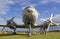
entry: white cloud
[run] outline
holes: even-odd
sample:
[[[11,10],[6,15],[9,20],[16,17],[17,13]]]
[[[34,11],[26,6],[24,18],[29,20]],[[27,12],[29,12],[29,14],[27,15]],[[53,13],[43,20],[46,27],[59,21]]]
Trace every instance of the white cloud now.
[[[15,18],[14,21],[16,24],[21,25],[23,24],[22,18]],[[0,17],[0,25],[6,25],[7,21]],[[8,21],[10,18],[7,18]]]
[[[36,3],[35,5],[35,3],[33,4],[29,2],[31,1],[27,0],[0,0],[0,14],[7,14],[7,12],[8,12],[10,7],[7,5],[12,4],[19,3],[22,7],[23,10],[25,7],[25,6],[30,5],[36,6],[46,4],[50,2],[53,2],[60,3],[60,0],[42,0]],[[18,24],[22,23],[23,25],[22,19],[19,19],[17,18],[15,19]],[[58,17],[60,16],[60,15],[58,16],[55,15],[55,19],[58,18],[57,21],[58,19],[60,22],[60,19]],[[48,11],[45,11],[46,14]],[[0,18],[0,20],[1,20],[1,19]]]
[[[27,0],[28,1],[25,0],[20,3],[22,4],[20,5],[25,6],[21,8],[25,8],[24,7],[28,5],[32,5],[36,7],[36,6],[41,5],[42,5],[52,2],[60,3],[60,0],[42,0],[38,2],[33,4],[29,2],[31,1]]]
[[[38,2],[33,4],[29,2],[31,1],[27,0],[0,0],[0,14],[7,14],[8,11],[9,13],[10,6],[7,5],[12,4],[13,4],[17,3],[21,5],[22,6],[21,9],[24,9],[25,6],[30,5],[36,6],[46,4],[50,2],[53,2],[60,3],[60,0],[42,0]]]
[[[60,3],[60,0],[42,0],[40,1],[33,6],[43,5],[51,2],[53,2]]]
[[[19,3],[22,7],[23,10],[25,6],[30,5],[36,6],[40,4],[41,3],[47,3],[47,0],[45,1],[43,0],[39,2],[36,4],[29,3],[31,2],[28,0],[0,0],[0,14],[6,14],[9,10],[10,6],[7,5],[12,4]]]
[[[45,9],[44,13],[48,13],[50,11],[46,10]]]
[[[6,3],[9,4],[14,4],[16,3],[12,0],[6,0]]]
[[[60,14],[57,14],[53,16],[52,21],[56,23],[60,23]],[[37,24],[43,24],[45,22],[40,19],[38,19],[37,22]],[[46,18],[45,17],[45,19],[46,19]]]
[[[22,18],[18,19],[20,18],[15,18],[14,20],[18,25],[22,25],[23,23]]]
[[[0,0],[0,14],[7,14],[7,12],[8,12],[10,7],[7,5],[12,4],[14,4],[14,1],[10,0]]]
[[[45,22],[40,19],[38,19],[36,23],[39,25],[41,25]]]
[[[6,21],[1,18],[0,19],[0,25],[5,25],[6,23]]]
[[[60,3],[60,0],[42,0],[41,3],[46,4],[44,3],[55,2]]]
[[[53,17],[53,21],[57,23],[60,23],[60,14],[58,14]]]

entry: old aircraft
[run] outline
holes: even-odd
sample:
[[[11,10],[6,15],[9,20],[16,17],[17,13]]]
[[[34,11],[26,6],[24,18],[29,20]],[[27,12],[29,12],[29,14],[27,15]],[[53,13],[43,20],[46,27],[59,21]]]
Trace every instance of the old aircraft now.
[[[23,25],[19,25],[14,22],[13,19],[16,17],[14,16],[10,19],[8,20],[7,21],[5,17],[3,17],[5,21],[6,20],[7,24],[6,22],[6,25],[0,25],[0,27],[3,27],[2,31],[3,30],[4,30],[5,27],[9,27],[10,29],[14,29],[13,35],[14,34],[16,34],[16,28],[28,28],[29,30],[28,35],[31,36],[31,31],[32,33],[31,28],[41,28],[45,30],[45,28],[48,28],[48,25],[49,27],[52,21],[51,22],[52,15],[49,20],[48,18],[48,21],[44,21],[46,22],[42,25],[40,25],[36,24],[36,22],[38,18],[39,14],[36,9],[32,6],[28,6],[23,10],[22,17],[24,24]]]

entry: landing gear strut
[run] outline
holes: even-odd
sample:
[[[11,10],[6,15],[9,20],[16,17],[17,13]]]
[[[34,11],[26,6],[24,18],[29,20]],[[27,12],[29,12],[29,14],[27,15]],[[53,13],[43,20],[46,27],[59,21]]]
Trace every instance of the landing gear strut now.
[[[31,36],[31,25],[29,25],[29,29],[28,36]]]
[[[46,33],[46,29],[42,29],[45,31],[43,31],[45,35]]]
[[[16,34],[16,29],[13,30],[15,31],[11,34]]]
[[[46,34],[46,29],[44,28],[40,28],[40,32],[41,30],[40,34]]]

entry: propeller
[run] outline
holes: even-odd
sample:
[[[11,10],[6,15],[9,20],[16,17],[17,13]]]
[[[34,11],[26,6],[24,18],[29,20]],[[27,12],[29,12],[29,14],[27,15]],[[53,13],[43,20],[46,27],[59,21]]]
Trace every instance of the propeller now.
[[[51,17],[49,19],[50,22],[48,26],[46,31],[49,31],[50,26],[52,23],[53,14],[51,14]]]
[[[49,23],[46,31],[49,31],[50,26],[52,23],[53,14],[51,14],[50,18],[45,19],[41,19],[42,21],[47,22]]]
[[[6,21],[7,21],[6,27],[7,25],[8,27],[8,23],[9,25],[13,20],[15,17],[14,15],[10,20],[8,20],[4,17],[1,17]],[[4,26],[2,30],[6,29],[5,28]]]

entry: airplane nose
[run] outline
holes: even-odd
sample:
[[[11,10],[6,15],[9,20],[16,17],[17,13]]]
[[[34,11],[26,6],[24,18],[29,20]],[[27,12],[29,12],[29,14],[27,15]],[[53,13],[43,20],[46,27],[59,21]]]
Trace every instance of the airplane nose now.
[[[32,10],[28,10],[28,12],[34,12]]]

